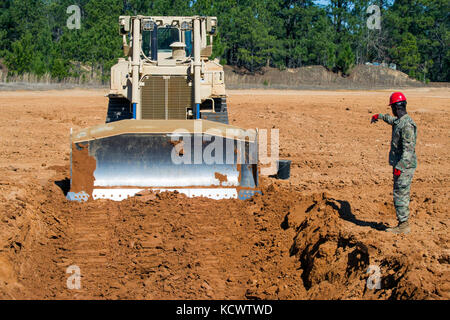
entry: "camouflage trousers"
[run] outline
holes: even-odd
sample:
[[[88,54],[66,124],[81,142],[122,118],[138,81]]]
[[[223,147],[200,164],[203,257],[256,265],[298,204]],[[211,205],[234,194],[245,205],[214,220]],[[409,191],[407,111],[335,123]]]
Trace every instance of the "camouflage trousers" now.
[[[410,192],[411,184],[415,170],[415,168],[403,170],[399,177],[394,176],[393,198],[397,216],[397,220],[400,222],[404,222],[408,220],[410,214],[409,210],[410,198]]]

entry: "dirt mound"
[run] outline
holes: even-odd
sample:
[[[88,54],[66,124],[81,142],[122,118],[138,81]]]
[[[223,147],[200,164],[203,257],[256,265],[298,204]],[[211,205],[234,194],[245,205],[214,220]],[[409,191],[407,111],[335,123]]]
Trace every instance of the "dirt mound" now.
[[[374,66],[358,65],[353,69],[348,77],[344,77],[336,73],[329,71],[324,66],[309,66],[296,69],[289,69],[281,71],[275,68],[264,68],[260,71],[253,74],[241,69],[234,68],[230,66],[224,66],[226,83],[229,88],[286,88],[291,89],[326,88],[347,88],[347,89],[409,87],[419,87],[425,85],[420,82],[410,78],[404,73],[384,67]]]
[[[304,197],[300,204],[293,208],[287,216],[285,221],[289,227],[295,229],[296,234],[290,253],[299,258],[303,283],[308,292],[309,298],[330,299],[354,299],[367,298],[390,299],[414,299],[437,298],[446,291],[446,283],[433,284],[433,273],[420,267],[414,254],[408,254],[404,251],[399,254],[388,254],[386,244],[388,236],[374,231],[370,237],[359,235],[346,228],[343,223],[349,213],[345,203],[331,198],[325,194],[318,194],[308,197]],[[445,266],[441,266],[440,270],[445,271]],[[378,225],[379,230],[384,228]]]
[[[60,189],[55,186],[48,185],[44,187],[35,184],[31,184],[26,186],[6,183],[1,185],[2,193],[1,201],[3,214],[1,222],[0,243],[0,256],[3,262],[3,269],[8,272],[0,272],[0,283],[5,284],[0,291],[0,298],[7,299],[23,299],[44,296],[39,293],[46,289],[51,292],[55,281],[54,276],[58,274],[58,264],[65,261],[59,260],[62,252],[66,251],[65,244],[69,226],[66,217],[72,204],[61,205],[59,197],[55,196],[54,192],[60,193]],[[35,275],[42,272],[49,275],[44,278]],[[53,283],[45,283],[47,277],[52,277]]]
[[[297,193],[288,207],[288,212],[280,227],[286,230],[285,234],[293,235],[289,252],[290,256],[295,257],[294,261],[280,263],[283,259],[278,258],[273,261],[277,267],[282,266],[278,279],[269,280],[263,275],[249,291],[247,298],[316,299],[436,299],[448,297],[448,283],[444,280],[448,271],[445,254],[434,260],[433,266],[423,269],[423,255],[430,257],[427,253],[409,248],[407,237],[390,235],[383,231],[385,227],[381,224],[371,223],[372,230],[364,231],[349,227],[348,222],[352,219],[347,202],[335,200],[325,193],[304,196]],[[263,199],[269,198],[264,206],[264,216],[271,216],[271,206],[266,204],[271,200],[279,204],[281,199],[273,199],[274,193],[266,192]],[[441,281],[436,282],[436,276],[441,277]]]
[[[411,78],[406,74],[400,71],[391,69],[386,67],[361,65],[357,65],[351,72],[348,78],[345,79],[348,84],[353,84],[357,88],[359,84],[363,86],[379,88],[411,87],[420,87],[425,85],[417,80]]]

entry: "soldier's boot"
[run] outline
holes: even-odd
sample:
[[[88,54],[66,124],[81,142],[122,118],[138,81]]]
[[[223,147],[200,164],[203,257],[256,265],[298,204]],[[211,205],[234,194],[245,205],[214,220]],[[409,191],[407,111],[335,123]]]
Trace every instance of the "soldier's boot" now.
[[[386,232],[390,232],[396,234],[409,234],[411,230],[410,229],[409,222],[407,221],[403,222],[400,222],[397,227],[389,228],[386,229]]]

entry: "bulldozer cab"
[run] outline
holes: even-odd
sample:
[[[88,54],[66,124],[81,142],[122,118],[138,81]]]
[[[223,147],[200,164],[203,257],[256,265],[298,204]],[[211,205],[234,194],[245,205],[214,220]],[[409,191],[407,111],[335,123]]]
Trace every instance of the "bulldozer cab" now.
[[[171,44],[178,42],[180,42],[181,37],[180,35],[181,31],[177,28],[171,27],[164,27],[162,28],[158,28],[157,32],[158,50],[160,52],[170,52],[171,50]]]
[[[159,28],[155,31],[143,31],[142,36],[142,49],[144,54],[148,57],[154,56],[159,53],[171,53],[172,51],[171,45],[178,42],[182,42],[182,38],[186,39],[186,35],[182,36],[182,32],[183,34],[189,33],[188,40],[185,44],[187,49],[189,45],[190,50],[186,50],[186,56],[190,56],[192,49],[191,37],[190,35],[191,31],[181,31],[179,28],[168,26]],[[166,58],[171,55],[165,55]],[[156,44],[152,44],[155,40]],[[152,52],[156,50],[156,54]]]

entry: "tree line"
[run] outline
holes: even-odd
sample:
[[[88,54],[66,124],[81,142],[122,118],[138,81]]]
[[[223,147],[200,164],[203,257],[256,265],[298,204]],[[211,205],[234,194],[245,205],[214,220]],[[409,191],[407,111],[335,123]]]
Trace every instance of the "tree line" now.
[[[27,73],[39,76],[49,74],[54,78],[85,77],[87,72],[99,75],[103,81],[108,81],[110,68],[122,54],[121,39],[118,35],[118,15],[209,15],[218,17],[219,26],[213,53],[223,63],[255,72],[266,66],[282,69],[314,65],[321,65],[333,71],[348,74],[353,66],[367,62],[394,63],[398,69],[421,81],[449,81],[449,55],[450,33],[449,24],[450,0],[352,0],[312,1],[308,0],[79,0],[0,0],[0,60],[8,67],[10,74],[19,75]],[[68,29],[67,22],[71,15],[66,9],[73,4],[81,9],[81,27],[77,29]]]

